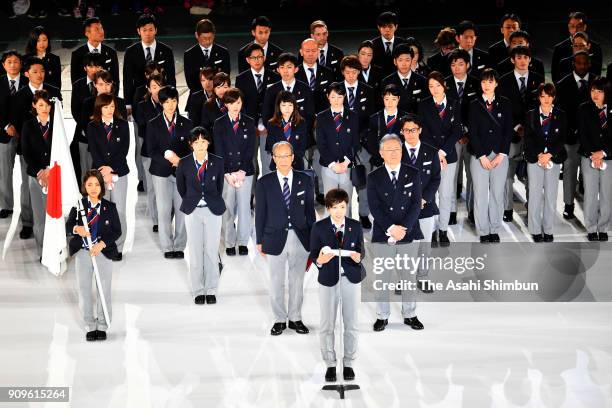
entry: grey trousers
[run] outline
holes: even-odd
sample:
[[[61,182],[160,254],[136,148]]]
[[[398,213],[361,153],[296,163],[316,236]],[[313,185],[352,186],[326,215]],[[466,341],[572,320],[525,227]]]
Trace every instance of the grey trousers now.
[[[438,217],[438,229],[445,231],[448,229],[448,224],[452,207],[453,196],[456,201],[456,172],[457,162],[450,164],[448,164],[446,169],[441,171],[441,178],[438,190],[438,205],[440,213]],[[430,233],[429,237],[431,237]]]
[[[606,170],[602,170],[594,169],[590,166],[591,162],[590,158],[581,157],[581,171],[583,175],[584,191],[584,222],[587,233],[603,232],[607,232],[610,224],[610,219],[612,208],[612,162],[606,161],[607,166]]]
[[[473,184],[474,194],[474,212],[476,229],[479,236],[499,233],[501,227],[504,204],[504,190],[506,178],[508,170],[508,160],[506,156],[499,165],[491,170],[487,170],[483,168],[478,158],[472,156],[470,166]],[[491,160],[495,157],[495,153],[490,153],[487,157]]]
[[[141,156],[141,152],[142,146],[144,139],[138,135],[138,127],[134,122],[134,129],[136,145],[135,150],[135,161],[137,169],[139,181],[143,181],[143,188],[145,181],[145,168],[143,164],[143,157]]]
[[[80,161],[81,171],[82,175],[84,175],[86,171],[91,169],[92,167],[92,158],[90,153],[88,150],[88,145],[87,143],[79,142],[79,149]]]
[[[88,250],[82,249],[75,254],[76,262],[76,276],[79,292],[79,305],[82,312],[85,323],[85,332],[97,330],[105,331],[108,327],[103,311],[102,303],[95,285],[95,279],[92,261]],[[95,257],[102,284],[102,288],[106,302],[109,316],[112,320],[111,286],[112,280],[112,261],[106,258],[102,253]],[[94,313],[94,301],[96,301],[96,310]]]
[[[423,235],[425,238],[420,241],[418,253],[419,257],[422,253],[426,258],[430,254],[431,250],[431,240],[432,234],[434,230],[435,224],[435,218],[436,217],[432,216],[427,218],[419,219],[419,225]],[[417,272],[417,278],[424,277],[428,275],[428,269],[424,268],[421,264]]]
[[[261,176],[265,175],[271,172],[270,169],[270,165],[272,158],[270,153],[265,150],[266,145],[267,135],[262,135],[258,137],[259,143],[259,152],[261,164],[261,170],[260,172]],[[257,157],[257,155],[254,156]]]
[[[39,256],[42,256],[42,251],[46,213],[47,194],[43,194],[42,188],[35,177],[28,176],[29,190],[33,215],[33,232]]]
[[[184,214],[179,209],[182,200],[177,190],[175,176],[163,177],[152,175],[153,184],[156,192],[156,200],[159,218],[159,235],[162,252],[179,251],[184,251],[186,244],[186,236],[184,220]],[[172,214],[174,214],[174,234],[172,226]]]
[[[341,307],[343,330],[343,367],[351,367],[356,357],[359,330],[358,325],[358,314],[361,297],[361,283],[355,284],[350,282],[346,276],[341,276],[337,284],[331,287],[319,285],[320,321],[320,345],[322,357],[325,362],[327,367],[336,367],[335,336],[336,320],[340,302]]]
[[[471,173],[470,168],[470,164],[471,156],[468,151],[467,145],[463,145],[459,143],[456,143],[456,148],[458,159],[456,163],[455,178],[454,182],[455,186],[462,184],[463,178],[463,171],[465,168],[466,176],[466,182],[464,186],[464,190],[466,195],[466,203],[467,211],[473,211],[473,190]],[[453,194],[451,198],[451,212],[457,212],[457,199],[456,194]]]
[[[368,216],[370,212],[369,206],[367,198],[367,185],[362,188],[357,190],[358,195],[359,215],[360,217],[364,216]],[[358,154],[360,161],[366,168],[366,172],[368,173],[372,171],[372,167],[369,162],[371,156],[368,151],[363,147]]]
[[[142,157],[143,165],[145,169],[144,173],[145,179],[144,183],[147,197],[147,212],[151,217],[154,225],[158,225],[158,219],[156,199],[154,186],[151,173],[148,170],[150,166],[151,159],[147,157]]]
[[[508,169],[506,177],[506,181],[504,191],[504,210],[513,210],[513,187],[516,170],[519,162],[523,159],[522,154],[523,144],[522,140],[518,143],[511,143],[508,156]]]
[[[551,169],[545,169],[537,165],[537,163],[528,163],[527,168],[530,197],[528,201],[528,228],[530,233],[534,235],[545,233],[552,235],[556,212],[556,207],[559,181],[560,165],[555,163]]]
[[[322,167],[320,163],[320,154],[317,145],[311,147],[310,151],[312,166],[312,168],[317,176],[317,184],[314,186],[317,187],[319,192],[324,192],[324,187],[322,171]]]
[[[347,207],[347,216],[352,217],[351,207],[353,190],[353,185],[350,179],[350,169],[345,173],[337,174],[333,171],[327,167],[321,167],[321,177],[323,182],[324,194],[325,194],[330,190],[336,188],[340,188],[344,190],[348,193],[349,200],[349,204]]]
[[[10,142],[6,144],[0,143],[0,209],[5,209],[12,210],[14,205],[13,194],[13,186],[12,181],[14,164],[16,155],[17,139],[13,138]],[[27,167],[23,156],[19,155],[20,165],[22,177],[20,207],[21,205],[21,213],[20,218],[23,226],[33,227],[33,216],[30,198],[28,177],[26,170]]]
[[[127,188],[128,182],[128,176],[126,175],[121,177],[115,182],[112,190],[107,190],[108,194],[106,198],[114,203],[115,203],[119,217],[122,229],[122,235],[115,241],[119,252],[122,252],[127,230],[126,213]]]
[[[221,233],[222,215],[215,215],[206,207],[201,208],[195,208],[191,214],[185,216],[185,224],[187,236],[187,244],[189,251],[189,269],[193,296],[206,295],[215,295],[217,290],[219,275],[218,250]]]
[[[270,300],[275,322],[284,322],[288,319],[292,321],[302,320],[301,316],[301,312],[303,300],[303,287],[305,271],[308,255],[308,251],[306,251],[293,230],[289,230],[286,243],[281,254],[276,256],[267,254],[267,259],[270,278]],[[285,305],[285,276],[287,276],[288,296],[288,309]]]
[[[417,256],[420,243],[419,241],[413,241],[412,243],[392,245],[384,243],[372,243],[366,246],[369,250],[367,254],[368,266],[373,262],[375,258],[394,258],[398,255],[403,258],[406,255],[411,258]],[[375,297],[377,302],[376,309],[378,319],[388,319],[390,315],[389,291],[377,291]],[[413,292],[407,290],[403,290],[401,312],[403,318],[411,318],[416,316],[416,303]],[[397,274],[403,280],[415,280],[416,273],[404,269],[398,270],[385,268],[383,272],[379,276],[383,283],[391,283]]]
[[[226,248],[232,248],[236,246],[247,246],[250,237],[252,216],[251,218],[250,200],[253,181],[253,176],[246,176],[243,185],[239,188],[233,188],[226,180],[224,183],[222,195],[226,205],[226,210],[223,216],[223,225],[225,233],[225,244]],[[236,228],[235,223],[236,217],[238,219]]]
[[[576,194],[578,170],[581,159],[578,153],[579,143],[571,145],[565,144],[567,154],[567,158],[563,164],[563,197],[565,205],[572,205]]]

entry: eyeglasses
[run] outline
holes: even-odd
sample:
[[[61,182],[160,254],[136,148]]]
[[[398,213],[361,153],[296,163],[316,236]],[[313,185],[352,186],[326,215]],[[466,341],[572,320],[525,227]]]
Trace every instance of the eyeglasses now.
[[[254,60],[260,60],[264,59],[264,56],[250,56],[249,59]]]
[[[416,134],[421,129],[417,127],[418,128],[410,128],[402,129],[401,132],[404,133]]]

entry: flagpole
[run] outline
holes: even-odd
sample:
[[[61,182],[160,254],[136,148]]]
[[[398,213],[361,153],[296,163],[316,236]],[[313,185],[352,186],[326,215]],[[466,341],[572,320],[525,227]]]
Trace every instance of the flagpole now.
[[[105,296],[103,291],[102,284],[96,260],[95,256],[90,256],[92,263],[97,287],[102,306],[105,319],[109,328],[111,323]],[[77,207],[84,227],[87,233],[90,233],[89,229],[86,215],[80,198],[77,203]],[[92,241],[90,235],[86,236],[87,244],[90,249],[93,247]]]

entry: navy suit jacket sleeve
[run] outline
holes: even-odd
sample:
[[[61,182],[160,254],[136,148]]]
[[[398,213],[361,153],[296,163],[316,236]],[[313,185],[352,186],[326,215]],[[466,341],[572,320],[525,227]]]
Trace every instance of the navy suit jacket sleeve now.
[[[367,195],[370,211],[375,221],[379,223],[384,231],[388,230],[388,228],[394,224],[383,209],[386,205],[378,196],[376,186],[380,181],[378,175],[387,176],[386,174],[383,174],[375,170],[369,174],[367,180]]]
[[[401,225],[407,228],[406,234],[412,231],[416,223],[418,223],[418,219],[421,208],[422,193],[421,188],[413,188],[414,194],[411,201],[409,203],[410,206],[403,221]],[[419,172],[416,172],[415,176],[412,181],[416,187],[421,185],[421,180]]]
[[[263,182],[256,182],[256,199],[257,205],[255,206],[256,214],[255,218],[256,234],[256,245],[262,244],[263,235],[266,222],[266,215],[267,211],[266,200],[266,194],[265,187]]]

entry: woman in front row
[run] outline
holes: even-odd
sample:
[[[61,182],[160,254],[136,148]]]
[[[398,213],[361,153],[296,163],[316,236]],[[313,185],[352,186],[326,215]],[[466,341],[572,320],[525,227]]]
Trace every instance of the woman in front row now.
[[[97,296],[92,296],[92,286],[95,280],[93,270],[93,258],[96,262],[107,307],[109,319],[112,318],[111,293],[112,270],[113,266],[111,260],[118,253],[115,241],[122,235],[122,229],[117,210],[115,204],[103,198],[105,191],[105,184],[102,174],[97,170],[93,169],[87,171],[84,176],[81,191],[83,195],[81,207],[85,210],[88,227],[84,227],[81,216],[75,206],[71,210],[66,223],[66,232],[70,238],[69,245],[70,256],[76,254],[76,275],[79,292],[79,303],[85,323],[86,341],[107,340],[106,332],[108,325],[103,310],[101,299],[97,298],[96,312],[93,306]],[[91,238],[92,245],[89,246],[87,237]]]
[[[538,86],[539,108],[529,111],[526,118],[524,140],[529,186],[528,217],[528,228],[535,242],[554,242],[553,229],[556,211],[558,184],[561,163],[566,159],[567,155],[564,145],[566,136],[566,113],[553,105],[556,94],[556,90],[552,82]]]
[[[612,209],[612,168],[608,168],[612,158],[612,131],[609,122],[612,111],[612,106],[607,105],[610,94],[610,89],[605,77],[601,77],[594,80],[590,86],[590,100],[581,104],[578,110],[577,123],[578,134],[580,142],[581,168],[584,184],[584,224],[587,230],[587,237],[589,241],[608,241],[608,231]]]
[[[267,127],[268,135],[266,139],[266,145],[265,150],[271,155],[274,144],[281,141],[287,141],[293,146],[294,158],[292,165],[293,170],[304,170],[304,156],[308,141],[306,122],[299,113],[295,96],[290,91],[280,91],[276,98],[274,115],[269,121]],[[273,160],[270,160],[270,171],[276,171],[276,165]]]
[[[109,192],[109,200],[115,203],[118,211],[121,223],[125,230],[126,220],[126,205],[128,185],[128,176],[129,170],[127,162],[130,141],[129,126],[127,121],[122,118],[116,105],[116,97],[111,93],[101,93],[96,96],[93,113],[93,120],[87,125],[87,136],[89,149],[92,159],[92,167],[99,170],[103,177],[106,188]],[[125,231],[117,240],[118,252],[112,261],[122,261],[122,250],[125,239]]]
[[[176,170],[176,180],[178,192],[182,198],[180,209],[185,215],[185,224],[189,249],[189,267],[193,296],[196,304],[216,304],[216,293],[219,276],[218,250],[220,240],[222,221],[222,215],[225,211],[225,204],[222,197],[224,180],[224,159],[208,152],[213,138],[204,127],[195,127],[191,132],[189,143],[193,153],[182,158]]]

